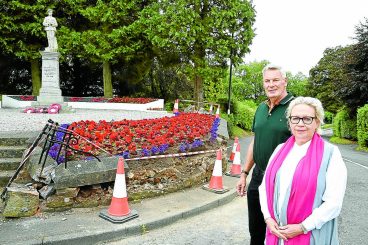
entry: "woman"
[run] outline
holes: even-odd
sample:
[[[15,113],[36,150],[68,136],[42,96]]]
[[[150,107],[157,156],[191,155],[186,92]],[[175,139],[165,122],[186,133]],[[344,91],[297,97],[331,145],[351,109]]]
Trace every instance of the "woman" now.
[[[347,174],[346,168],[339,150],[336,146],[324,141],[320,135],[320,127],[323,122],[324,114],[322,104],[318,99],[307,97],[297,97],[290,104],[286,112],[292,135],[285,143],[278,146],[271,157],[262,183],[259,189],[261,207],[267,227],[266,236],[266,244],[295,244],[299,245],[310,244],[321,245],[338,244],[337,223],[337,217],[341,210],[346,186]]]

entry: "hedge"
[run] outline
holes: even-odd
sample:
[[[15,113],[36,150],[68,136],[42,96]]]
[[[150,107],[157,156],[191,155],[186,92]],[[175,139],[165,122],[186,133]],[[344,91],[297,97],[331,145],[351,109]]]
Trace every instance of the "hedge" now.
[[[348,112],[345,107],[342,110],[338,112],[334,118],[333,125],[333,130],[334,136],[336,136],[340,138],[344,138],[352,140],[356,140],[357,138],[357,129],[356,124],[357,126],[356,118],[350,118]]]
[[[366,148],[368,148],[368,104],[365,105],[357,110],[357,135],[358,143],[359,147]]]
[[[238,100],[235,104],[233,114],[234,112],[234,123],[240,127],[246,130],[251,131],[253,120],[254,115],[256,110],[256,104],[252,101],[244,101],[240,102]]]
[[[324,123],[329,124],[333,123],[332,122],[332,120],[334,116],[334,114],[328,111],[325,111]]]

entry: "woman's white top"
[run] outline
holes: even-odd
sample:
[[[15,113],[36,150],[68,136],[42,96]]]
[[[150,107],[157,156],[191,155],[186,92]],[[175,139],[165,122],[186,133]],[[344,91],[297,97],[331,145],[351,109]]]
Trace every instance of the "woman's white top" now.
[[[333,145],[334,149],[326,174],[326,188],[322,198],[323,202],[319,207],[315,208],[310,216],[309,216],[302,222],[304,227],[309,231],[315,229],[320,229],[324,223],[338,216],[341,210],[346,187],[347,175],[346,167],[339,150],[335,145]],[[293,147],[288,154],[279,170],[280,178],[280,192],[278,200],[278,207],[281,209],[288,187],[291,185],[295,170],[300,160],[305,156],[311,141],[309,141],[300,146],[295,143]],[[267,205],[267,201],[265,181],[265,177],[264,176],[262,183],[259,187],[260,205],[265,219],[271,217]],[[269,162],[270,163],[283,144],[280,144],[275,150],[271,156]]]

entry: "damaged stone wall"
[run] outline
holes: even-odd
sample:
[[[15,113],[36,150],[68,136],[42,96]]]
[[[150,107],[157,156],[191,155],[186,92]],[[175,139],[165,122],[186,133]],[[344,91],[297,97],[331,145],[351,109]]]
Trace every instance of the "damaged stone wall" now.
[[[40,171],[39,158],[41,149],[37,149],[30,159],[27,167],[20,173],[22,185],[11,184],[17,188],[9,188],[3,212],[3,217],[19,217],[32,216],[38,212],[51,211],[63,211],[71,208],[105,206],[110,204],[112,195],[117,163],[117,157],[103,158],[101,163],[96,160],[68,162],[67,167],[61,165],[57,166],[51,158],[47,158],[45,167],[43,171],[44,176],[37,176]],[[142,160],[125,160],[127,193],[130,201],[138,202],[145,198],[153,197],[191,187],[202,185],[210,180],[216,157],[216,152],[188,156],[161,158]],[[196,150],[214,150],[222,148],[223,156],[223,171],[226,167],[226,140],[208,145]]]

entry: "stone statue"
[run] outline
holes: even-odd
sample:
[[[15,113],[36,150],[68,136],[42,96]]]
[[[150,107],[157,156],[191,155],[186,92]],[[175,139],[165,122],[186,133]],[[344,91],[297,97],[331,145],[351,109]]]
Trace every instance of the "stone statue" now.
[[[53,11],[52,9],[48,9],[47,12],[48,14],[49,15],[44,18],[43,25],[47,35],[48,43],[48,47],[45,48],[45,51],[54,52],[56,52],[58,48],[57,41],[55,33],[56,33],[56,28],[58,25],[56,20],[52,15]]]

